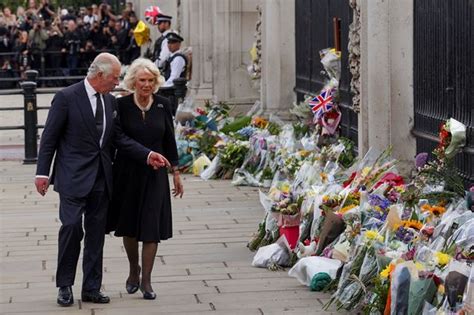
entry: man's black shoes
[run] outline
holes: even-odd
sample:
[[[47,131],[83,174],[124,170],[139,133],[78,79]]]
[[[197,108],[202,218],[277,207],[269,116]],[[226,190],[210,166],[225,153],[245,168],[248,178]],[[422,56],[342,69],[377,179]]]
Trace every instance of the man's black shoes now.
[[[96,291],[83,291],[82,294],[82,301],[85,302],[89,302],[103,304],[108,303],[110,302],[110,298],[99,291],[98,290]]]
[[[64,287],[60,287],[59,290],[57,299],[57,303],[61,306],[69,306],[73,304],[74,302],[74,300],[71,286],[66,286]]]

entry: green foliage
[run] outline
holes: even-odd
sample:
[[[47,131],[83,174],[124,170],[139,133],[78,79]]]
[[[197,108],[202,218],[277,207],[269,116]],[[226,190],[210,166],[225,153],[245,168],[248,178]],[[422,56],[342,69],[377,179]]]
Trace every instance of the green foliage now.
[[[216,155],[217,151],[215,147],[215,145],[219,139],[219,137],[215,134],[211,132],[205,132],[199,140],[199,147],[204,154],[205,154],[211,159]]]
[[[274,173],[271,168],[267,166],[263,171],[262,174],[262,180],[272,180],[274,176]]]
[[[220,159],[222,167],[221,171],[219,173],[218,177],[225,179],[231,178],[234,172],[238,167],[242,165],[243,162],[248,151],[248,147],[244,144],[236,142],[229,142],[225,147],[219,150],[220,154]]]
[[[340,137],[339,140],[342,144],[344,144],[345,149],[344,150],[339,157],[339,163],[345,168],[347,168],[351,166],[354,162],[356,158],[355,153],[354,143],[353,141],[349,139],[344,137]]]
[[[228,134],[231,132],[236,132],[241,129],[251,124],[251,117],[247,116],[243,116],[238,118],[237,118],[232,122],[224,126],[220,131],[224,133],[224,134]]]
[[[279,124],[270,121],[268,124],[267,129],[270,133],[272,135],[279,135],[282,130],[281,126]]]
[[[309,132],[310,132],[310,128],[309,125],[301,122],[295,122],[297,123],[293,123],[294,134],[297,141],[298,140],[302,138]]]
[[[266,234],[266,228],[265,230],[266,222],[266,216],[268,216],[268,213],[263,220],[259,225],[259,227],[257,233],[254,234],[252,238],[247,245],[248,248],[252,251],[254,251],[258,249],[260,244],[265,236]]]
[[[375,314],[378,312],[383,315],[388,295],[389,287],[389,281],[383,280],[378,277],[374,277],[374,287],[372,291],[372,296],[369,301],[367,305],[363,307],[364,314]]]

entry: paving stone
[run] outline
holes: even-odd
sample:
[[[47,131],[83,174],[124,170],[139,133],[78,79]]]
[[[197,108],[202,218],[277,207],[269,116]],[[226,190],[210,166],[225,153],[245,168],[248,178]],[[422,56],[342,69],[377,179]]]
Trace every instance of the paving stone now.
[[[108,314],[238,314],[328,314],[334,310],[322,311],[322,302],[326,303],[330,295],[312,292],[287,275],[287,271],[272,272],[265,269],[251,267],[253,254],[245,246],[265,214],[258,201],[258,189],[251,187],[233,187],[229,181],[204,181],[187,175],[183,179],[186,191],[184,199],[173,199],[174,238],[160,243],[152,278],[152,284],[159,297],[154,301],[144,301],[140,293],[129,295],[125,292],[124,283],[128,273],[128,264],[121,239],[107,234],[104,251],[103,291],[112,299],[111,304],[101,305],[80,302],[81,265],[79,261],[76,284],[73,288],[76,303],[70,308],[62,308],[56,305],[55,269],[57,262],[57,237],[60,224],[58,217],[58,195],[51,189],[45,197],[37,195],[33,183],[35,165],[23,165],[17,161],[0,161],[0,314],[85,314],[89,315]]]

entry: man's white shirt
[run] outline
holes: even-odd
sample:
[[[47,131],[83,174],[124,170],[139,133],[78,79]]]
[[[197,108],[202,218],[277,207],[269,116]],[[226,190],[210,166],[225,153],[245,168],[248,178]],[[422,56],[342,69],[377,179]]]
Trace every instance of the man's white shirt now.
[[[161,49],[160,54],[158,59],[158,63],[156,65],[160,68],[161,68],[170,55],[171,54],[168,47],[168,40],[166,37],[167,34],[171,32],[170,28],[169,30],[167,30],[161,35],[165,37],[161,44]]]
[[[170,76],[167,81],[163,84],[163,87],[168,87],[173,86],[173,80],[179,77],[180,77],[181,74],[186,64],[185,59],[181,57],[177,57],[172,60],[172,61],[170,65],[171,71]],[[175,52],[171,54],[170,54],[169,58],[173,57],[174,55],[178,53],[183,53],[179,50]]]

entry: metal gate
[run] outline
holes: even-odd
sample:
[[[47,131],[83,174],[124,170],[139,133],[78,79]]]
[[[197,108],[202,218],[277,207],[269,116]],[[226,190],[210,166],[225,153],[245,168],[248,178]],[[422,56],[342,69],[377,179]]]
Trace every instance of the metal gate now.
[[[347,0],[296,0],[296,23],[295,27],[296,35],[296,85],[295,90],[298,102],[303,100],[305,94],[316,94],[322,89],[326,77],[322,74],[323,68],[320,62],[319,51],[325,48],[335,46],[333,34],[333,17],[339,17],[341,20],[341,32],[342,70],[340,83],[341,107],[342,116],[341,125],[341,134],[351,139],[357,144],[358,133],[357,128],[357,114],[352,109],[352,99],[350,91],[350,84],[351,76],[348,65],[348,33],[349,25],[352,21],[352,11]]]
[[[470,0],[458,0],[454,1],[438,0],[414,0],[414,109],[415,125],[413,133],[416,138],[417,152],[431,152],[437,144],[439,126],[447,119],[452,117],[467,125],[467,144],[463,152],[456,156],[456,163],[463,178],[467,184],[474,183],[474,40],[474,2]]]

